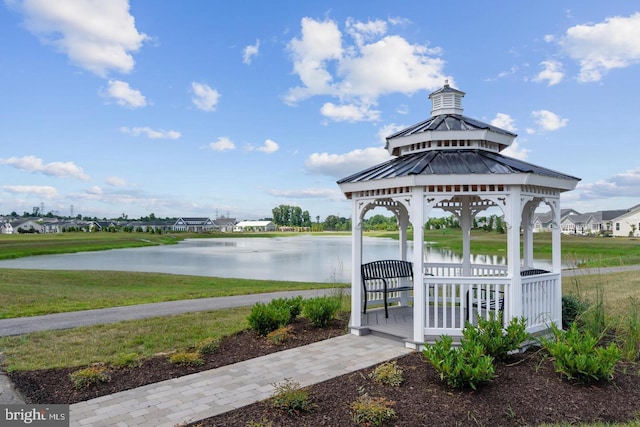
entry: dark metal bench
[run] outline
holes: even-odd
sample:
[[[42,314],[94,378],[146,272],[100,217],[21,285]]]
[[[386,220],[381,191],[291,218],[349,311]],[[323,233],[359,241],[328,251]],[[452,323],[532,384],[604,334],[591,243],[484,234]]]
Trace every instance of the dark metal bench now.
[[[383,293],[385,315],[388,319],[388,306],[387,299],[389,293],[412,290],[414,286],[398,285],[400,279],[404,278],[413,279],[413,271],[411,262],[398,260],[380,260],[363,264],[361,268],[362,282],[364,290],[364,308],[363,313],[366,314],[368,295],[370,293]],[[383,285],[382,289],[377,288],[373,288],[366,286],[372,281],[381,281]],[[396,279],[395,284],[389,285],[390,279]]]

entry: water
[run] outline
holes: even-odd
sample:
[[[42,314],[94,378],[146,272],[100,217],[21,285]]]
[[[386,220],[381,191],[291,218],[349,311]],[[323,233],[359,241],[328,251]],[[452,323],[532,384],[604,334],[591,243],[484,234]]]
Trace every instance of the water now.
[[[256,238],[188,239],[173,245],[56,255],[47,255],[0,261],[0,268],[40,269],[49,270],[105,270],[151,272],[217,277],[335,283],[346,283],[351,280],[351,236],[318,236],[302,235],[290,237]],[[363,263],[379,259],[399,259],[399,242],[392,239],[364,237],[363,242]],[[427,262],[461,263],[461,258],[452,252],[427,246],[425,250]],[[472,263],[493,264],[506,264],[506,258],[476,255],[472,257]]]

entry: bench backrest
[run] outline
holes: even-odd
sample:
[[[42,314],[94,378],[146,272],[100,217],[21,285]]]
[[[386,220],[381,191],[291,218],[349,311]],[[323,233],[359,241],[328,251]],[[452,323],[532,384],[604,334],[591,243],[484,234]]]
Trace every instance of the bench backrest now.
[[[412,263],[407,261],[395,260],[380,260],[367,263],[361,266],[362,276],[363,281],[364,280],[398,278],[407,277],[412,278],[413,276]]]

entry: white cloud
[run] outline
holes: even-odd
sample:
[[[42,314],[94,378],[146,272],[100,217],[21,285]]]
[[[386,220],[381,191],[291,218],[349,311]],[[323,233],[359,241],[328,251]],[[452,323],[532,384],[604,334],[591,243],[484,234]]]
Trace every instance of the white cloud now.
[[[441,73],[445,62],[436,57],[441,51],[424,45],[415,45],[396,35],[387,35],[387,22],[378,20],[366,22],[359,22],[352,19],[347,20],[346,31],[353,43],[346,43],[336,22],[330,20],[320,21],[305,17],[301,21],[301,36],[291,40],[288,45],[295,72],[303,85],[289,89],[284,98],[285,102],[292,105],[313,96],[330,96],[340,99],[339,105],[327,101],[320,113],[333,120],[345,120],[354,121],[379,119],[379,112],[370,110],[380,96],[393,93],[411,94],[423,89],[431,90],[442,86],[446,77]]]
[[[273,153],[279,150],[279,145],[274,141],[270,139],[266,139],[262,146],[256,146],[249,144],[246,145],[244,149],[247,151],[258,151],[263,152],[269,154]]]
[[[381,143],[386,145],[386,138],[406,128],[406,126],[398,124],[392,123],[384,126],[380,128],[377,134],[379,139]]]
[[[640,168],[626,171],[605,180],[600,180],[593,183],[579,183],[576,189],[580,194],[580,198],[589,199],[620,197],[631,197],[636,198],[640,197]]]
[[[557,84],[561,82],[564,77],[564,73],[562,64],[557,61],[552,60],[548,61],[544,61],[540,64],[543,70],[532,80],[538,82],[545,82],[546,80],[548,86],[552,86]]]
[[[89,180],[89,176],[84,173],[83,169],[72,162],[55,162],[44,164],[42,160],[32,155],[19,158],[13,157],[2,159],[0,157],[0,164],[8,165],[23,170],[30,172],[38,172],[50,176],[60,177],[64,178],[67,177],[79,179],[85,181]]]
[[[510,115],[503,113],[497,113],[496,117],[492,120],[490,124],[499,128],[506,130],[510,132],[514,132],[517,130],[514,119]]]
[[[554,131],[566,126],[568,122],[568,119],[562,118],[556,114],[550,111],[546,110],[538,110],[532,112],[532,116],[535,118],[537,125],[545,131]]]
[[[372,105],[368,104],[350,104],[336,105],[330,102],[327,102],[322,106],[321,111],[322,115],[337,122],[344,121],[350,122],[371,121],[377,121],[380,117],[380,111],[371,109]]]
[[[147,104],[145,96],[143,96],[139,90],[133,89],[125,82],[117,80],[109,80],[108,84],[108,88],[106,92],[102,93],[103,97],[114,99],[118,105],[134,109],[135,108],[145,107]]]
[[[120,177],[114,176],[108,176],[105,181],[109,186],[118,187],[125,187],[129,185],[129,183],[124,179]]]
[[[338,179],[343,178],[359,171],[388,160],[391,158],[387,150],[381,147],[371,147],[364,149],[358,149],[344,154],[314,153],[308,157],[305,163],[306,170],[312,174],[316,174],[327,175]]]
[[[155,130],[148,127],[137,127],[131,128],[125,127],[121,127],[121,132],[135,136],[139,136],[144,133],[148,138],[153,139],[178,139],[181,137],[181,133],[177,131],[172,130],[166,131],[162,129],[158,130]]]
[[[221,96],[218,91],[203,83],[192,82],[192,90],[194,94],[192,101],[195,106],[199,109],[203,111],[212,112],[216,110],[216,107],[220,97]]]
[[[640,62],[640,12],[636,12],[628,17],[611,17],[600,23],[579,25],[569,28],[564,36],[558,41],[563,50],[573,59],[580,63],[580,71],[577,79],[581,82],[592,82],[599,81],[609,70],[617,68],[625,68]]]
[[[526,160],[530,152],[530,150],[520,146],[519,142],[515,139],[512,144],[508,147],[501,151],[501,154],[518,159],[522,160]]]
[[[209,147],[213,150],[222,152],[223,151],[233,150],[236,148],[234,143],[227,137],[219,137],[216,142],[209,143]]]
[[[339,189],[319,188],[306,188],[308,189],[292,190],[270,190],[269,194],[279,197],[285,197],[293,199],[309,199],[314,198],[334,200],[344,200],[345,198],[344,194]]]
[[[149,38],[146,34],[138,32],[135,25],[135,19],[130,13],[128,0],[97,1],[93,0],[68,0],[62,1],[40,0],[25,0],[18,5],[25,16],[25,22],[28,30],[39,37],[44,44],[52,45],[67,56],[73,63],[102,77],[106,77],[111,70],[128,74],[134,67],[133,53],[139,50],[143,42]]]
[[[19,185],[3,185],[2,189],[8,192],[16,194],[23,194],[32,195],[41,198],[51,199],[58,196],[58,192],[54,187],[48,186],[41,186]]]
[[[257,38],[255,45],[249,45],[244,48],[243,53],[243,63],[248,65],[251,64],[253,57],[259,54],[260,42],[259,38],[258,40]]]

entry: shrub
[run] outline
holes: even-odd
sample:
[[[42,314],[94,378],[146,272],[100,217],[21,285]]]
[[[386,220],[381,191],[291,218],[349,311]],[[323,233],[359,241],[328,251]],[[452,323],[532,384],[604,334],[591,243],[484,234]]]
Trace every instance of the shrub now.
[[[378,383],[383,385],[398,386],[403,382],[403,372],[397,365],[397,361],[393,361],[389,362],[386,362],[379,365],[369,374],[369,377]]]
[[[262,336],[264,336],[277,329],[288,324],[291,315],[290,311],[287,307],[269,304],[266,304],[258,302],[252,308],[248,320],[250,327],[257,333]]]
[[[355,424],[368,426],[371,425],[378,426],[395,417],[396,413],[392,406],[396,403],[383,397],[374,398],[365,393],[360,395],[358,399],[350,404],[352,418]]]
[[[477,386],[492,379],[495,373],[495,369],[493,363],[493,358],[485,353],[485,349],[482,344],[474,340],[462,339],[460,347],[452,347],[453,339],[449,336],[442,336],[440,340],[437,340],[434,344],[427,347],[423,350],[423,354],[428,362],[439,372],[440,378],[453,388],[462,388],[469,387],[475,390]]]
[[[204,355],[211,354],[219,348],[220,343],[219,339],[209,337],[201,340],[196,344],[195,349],[200,355]]]
[[[571,294],[566,295],[562,296],[562,323],[563,329],[568,329],[573,323],[577,321],[582,314],[587,310],[589,306],[587,302],[582,300],[577,295]]]
[[[304,302],[303,309],[303,315],[311,321],[314,326],[319,327],[326,327],[330,321],[334,319],[341,307],[342,303],[341,299],[329,296],[321,296],[308,299]]]
[[[489,319],[479,317],[477,326],[473,326],[469,324],[463,329],[464,338],[469,341],[475,341],[482,345],[485,349],[487,354],[498,360],[503,360],[507,357],[509,353],[519,348],[523,342],[529,338],[529,334],[526,331],[526,321],[523,317],[518,319],[512,318],[507,328],[503,328],[503,318],[501,313],[496,317],[494,313],[490,313]]]
[[[300,314],[302,310],[303,304],[303,300],[302,296],[295,296],[297,297],[284,298],[280,298],[271,300],[269,304],[274,307],[280,307],[285,308],[289,311],[290,317],[287,324],[293,322]]]
[[[201,353],[193,352],[182,351],[173,354],[169,357],[169,361],[174,364],[185,366],[196,366],[203,365],[204,361],[201,357]]]
[[[112,365],[118,368],[134,368],[140,366],[141,362],[140,357],[137,353],[121,353],[116,356],[115,360],[113,360]]]
[[[613,342],[608,347],[598,346],[598,340],[588,331],[581,332],[574,322],[567,331],[562,331],[552,324],[553,339],[542,338],[541,343],[554,359],[556,371],[570,380],[575,380],[585,383],[603,380],[611,380],[616,363],[620,360],[621,354],[617,346]]]
[[[275,385],[275,391],[271,399],[272,406],[277,409],[293,414],[310,410],[312,405],[308,391],[300,386],[298,383],[289,379],[285,379],[282,383]]]
[[[71,373],[70,378],[73,383],[75,388],[79,389],[91,386],[100,383],[108,382],[111,379],[106,367],[102,365],[95,365]]]
[[[293,338],[292,327],[288,325],[279,328],[267,334],[266,338],[269,343],[276,346],[281,345]]]

